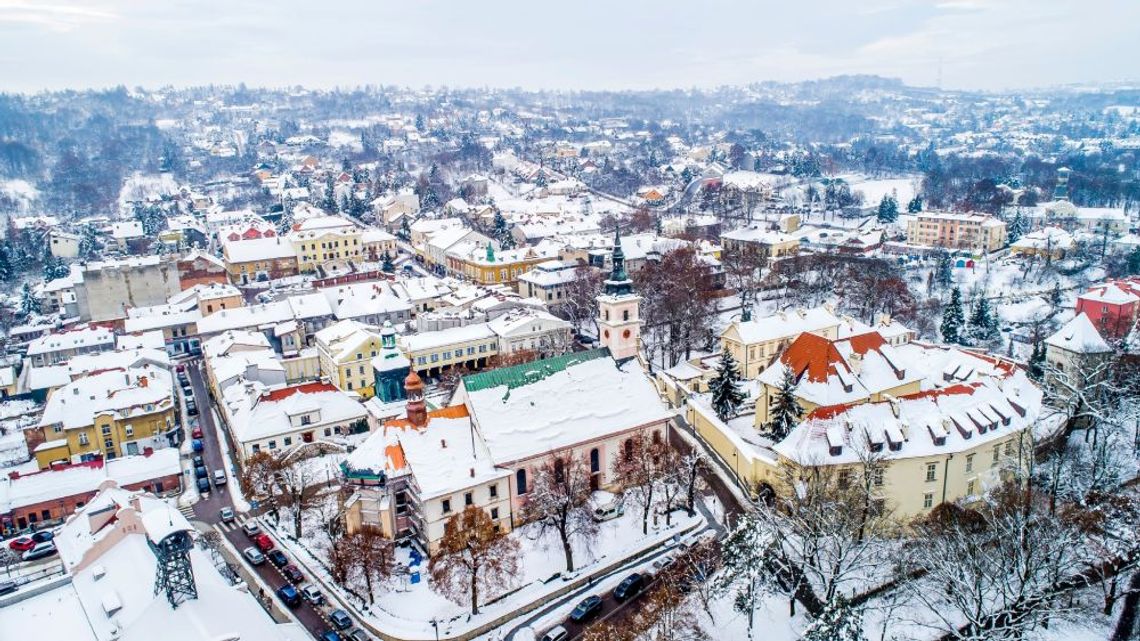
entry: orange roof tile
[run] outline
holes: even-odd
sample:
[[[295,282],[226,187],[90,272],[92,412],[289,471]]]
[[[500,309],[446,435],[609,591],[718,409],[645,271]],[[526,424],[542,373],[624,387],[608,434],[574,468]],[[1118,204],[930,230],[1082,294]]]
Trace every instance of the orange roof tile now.
[[[278,401],[298,393],[311,393],[330,392],[339,390],[335,386],[329,383],[321,382],[314,382],[270,391],[262,397],[262,401]]]
[[[427,412],[428,424],[430,424],[431,419],[436,418],[450,419],[465,418],[469,416],[466,405],[454,405]],[[384,424],[384,428],[408,428],[413,427],[412,423],[406,418],[397,418],[388,420]]]

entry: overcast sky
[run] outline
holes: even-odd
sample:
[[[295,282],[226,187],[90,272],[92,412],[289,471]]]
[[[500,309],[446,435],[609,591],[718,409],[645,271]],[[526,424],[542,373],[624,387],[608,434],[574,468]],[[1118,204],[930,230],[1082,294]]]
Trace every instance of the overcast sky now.
[[[936,85],[941,64],[943,87],[997,89],[1140,79],[1140,0],[697,0],[401,0],[0,0],[0,92],[121,85],[152,87],[244,82],[252,86],[302,85],[320,87],[374,84],[623,89],[706,87],[766,80],[802,80],[847,73],[871,73],[900,78],[912,85]]]

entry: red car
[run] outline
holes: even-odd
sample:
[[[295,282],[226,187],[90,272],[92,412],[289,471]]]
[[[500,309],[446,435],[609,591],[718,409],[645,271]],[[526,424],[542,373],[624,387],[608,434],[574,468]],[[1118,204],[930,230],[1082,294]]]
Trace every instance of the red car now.
[[[274,549],[275,545],[271,538],[267,534],[263,533],[254,537],[253,541],[262,553],[264,553]]]
[[[292,564],[288,564],[281,569],[282,574],[292,583],[298,585],[304,580],[304,576],[296,565]]]
[[[203,439],[203,432],[201,426],[195,426],[192,431],[192,438],[197,439]]]
[[[19,536],[9,542],[9,548],[15,551],[24,552],[32,549],[38,543],[30,536]]]

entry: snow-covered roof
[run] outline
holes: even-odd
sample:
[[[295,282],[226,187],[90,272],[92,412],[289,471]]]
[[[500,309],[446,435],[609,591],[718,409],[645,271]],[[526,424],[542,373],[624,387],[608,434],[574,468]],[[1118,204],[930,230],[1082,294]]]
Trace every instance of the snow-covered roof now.
[[[869,444],[882,443],[881,457],[894,459],[934,456],[974,448],[1019,432],[1031,426],[1038,420],[1041,409],[1041,393],[1020,370],[1006,379],[989,379],[969,384],[957,384],[935,390],[924,391],[884,401],[816,409],[782,441],[772,447],[781,455],[805,465],[850,464],[867,455]]]
[[[263,333],[259,332],[240,330],[230,330],[206,340],[202,344],[203,353],[208,358],[225,355],[234,347],[243,348],[253,351],[258,351],[271,348],[269,340]]]
[[[1045,340],[1046,344],[1072,353],[1088,354],[1111,353],[1112,349],[1096,329],[1092,322],[1085,313],[1081,312]]]
[[[1079,298],[1094,302],[1121,305],[1133,303],[1140,301],[1140,297],[1131,291],[1127,291],[1115,283],[1111,282],[1102,285],[1091,287],[1088,291],[1080,295]]]
[[[410,312],[412,306],[408,301],[400,297],[388,281],[378,281],[369,283],[355,283],[324,288],[320,290],[327,300],[335,317],[342,320],[378,315],[384,315],[402,312]]]
[[[505,464],[546,454],[575,444],[605,437],[667,420],[670,415],[663,405],[653,384],[635,361],[627,361],[619,366],[605,348],[561,356],[469,376],[462,380],[467,405],[477,429],[484,439],[496,463]]]
[[[336,363],[351,358],[352,353],[360,349],[363,343],[378,339],[378,334],[363,324],[353,320],[342,320],[317,332],[314,337],[319,344],[323,346]]]
[[[168,410],[173,406],[172,393],[173,385],[170,372],[148,365],[127,370],[119,369],[102,372],[78,379],[63,386],[49,397],[39,425],[44,426],[60,424],[67,430],[92,425],[95,416],[105,413],[111,413],[118,419]]]
[[[113,332],[109,328],[98,326],[87,326],[54,333],[29,341],[27,355],[32,356],[70,350],[95,347],[109,349],[114,345],[115,339]]]
[[[730,326],[735,329],[744,344],[753,344],[782,339],[789,339],[803,332],[817,332],[830,327],[838,327],[842,320],[826,307],[821,306],[815,308],[780,311],[768,316],[744,322],[737,320]]]
[[[241,386],[231,386],[225,393],[227,403],[234,399],[230,424],[239,442],[257,441],[298,430],[290,421],[290,416],[309,413],[319,413],[305,429],[314,429],[323,425],[348,423],[362,418],[366,418],[368,414],[364,407],[351,396],[330,384],[317,382],[298,385],[265,392],[263,386],[254,385],[254,393],[246,395],[242,398],[233,398],[245,391]]]
[[[478,340],[495,338],[496,334],[487,323],[475,323],[470,325],[420,333],[401,337],[399,342],[407,352],[420,352],[456,344],[460,344]]]
[[[49,469],[0,479],[0,509],[5,512],[43,502],[66,498],[97,490],[100,484],[108,479],[113,479],[123,486],[181,473],[178,448],[164,448],[153,451],[150,455],[127,456],[116,458],[105,462],[101,459],[58,469]]]
[[[290,258],[296,256],[291,243],[275,236],[273,237],[234,241],[226,240],[222,242],[223,251],[228,263],[239,263]]]

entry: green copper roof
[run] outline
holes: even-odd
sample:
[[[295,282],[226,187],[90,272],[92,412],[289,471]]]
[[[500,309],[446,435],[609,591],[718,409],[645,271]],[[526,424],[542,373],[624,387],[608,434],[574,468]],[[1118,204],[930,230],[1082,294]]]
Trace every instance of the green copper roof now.
[[[537,382],[553,374],[560,372],[573,365],[603,357],[610,357],[608,348],[604,347],[586,351],[570,353],[540,360],[470,375],[463,378],[464,385],[468,393],[505,385],[512,389]]]

